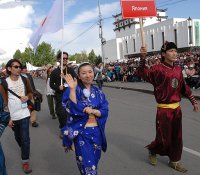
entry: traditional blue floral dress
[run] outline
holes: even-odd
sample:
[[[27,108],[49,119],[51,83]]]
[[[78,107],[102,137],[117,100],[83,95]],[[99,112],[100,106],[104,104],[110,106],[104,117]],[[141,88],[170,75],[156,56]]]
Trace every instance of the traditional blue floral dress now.
[[[69,115],[67,119],[66,126],[62,130],[64,136],[63,139],[63,146],[70,147],[74,142],[77,164],[80,171],[81,175],[97,175],[97,166],[101,156],[101,150],[106,151],[107,147],[106,137],[104,132],[107,119],[108,115],[108,102],[105,97],[104,93],[98,88],[92,85],[89,94],[85,93],[85,89],[80,88],[80,86],[77,86],[76,91],[77,104],[71,101],[69,97],[70,91],[70,87],[65,91],[63,95],[63,104],[68,111]],[[85,107],[91,107],[100,111],[101,113],[101,117],[96,117],[96,119],[98,126],[92,127],[85,127],[86,124],[89,118],[89,115],[83,112]]]

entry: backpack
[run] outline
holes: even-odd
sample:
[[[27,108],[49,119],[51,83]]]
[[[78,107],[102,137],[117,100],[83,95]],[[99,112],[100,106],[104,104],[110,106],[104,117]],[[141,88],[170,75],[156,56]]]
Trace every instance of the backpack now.
[[[0,124],[2,124],[6,127],[8,125],[10,118],[10,113],[6,111],[4,111],[4,101],[2,96],[0,93]]]

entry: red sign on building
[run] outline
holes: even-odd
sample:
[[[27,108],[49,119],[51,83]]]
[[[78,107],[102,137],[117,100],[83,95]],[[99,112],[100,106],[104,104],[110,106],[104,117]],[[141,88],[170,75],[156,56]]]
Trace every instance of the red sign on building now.
[[[155,0],[121,0],[122,13],[122,17],[125,18],[130,18],[147,17],[152,17],[157,15],[156,11]]]

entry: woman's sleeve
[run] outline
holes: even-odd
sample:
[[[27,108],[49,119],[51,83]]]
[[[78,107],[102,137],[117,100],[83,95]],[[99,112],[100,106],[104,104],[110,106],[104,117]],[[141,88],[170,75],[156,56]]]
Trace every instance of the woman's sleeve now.
[[[66,127],[66,125],[63,129],[62,127],[63,139],[62,138],[63,143],[63,146],[66,147],[71,147],[73,141],[72,140],[68,138],[68,133],[64,133],[68,131]]]
[[[72,115],[83,116],[87,116],[89,115],[83,112],[83,111],[85,107],[81,102],[80,99],[80,94],[79,94],[77,89],[76,88],[76,93],[77,103],[75,103],[71,100],[69,96],[70,96],[70,88],[67,88],[63,95],[62,101],[65,107],[69,109],[69,114]]]
[[[101,113],[101,117],[97,118],[98,122],[102,127],[103,130],[105,127],[106,122],[108,117],[109,107],[108,109],[109,104],[103,92],[101,90],[100,96],[101,100],[99,109],[98,109]]]

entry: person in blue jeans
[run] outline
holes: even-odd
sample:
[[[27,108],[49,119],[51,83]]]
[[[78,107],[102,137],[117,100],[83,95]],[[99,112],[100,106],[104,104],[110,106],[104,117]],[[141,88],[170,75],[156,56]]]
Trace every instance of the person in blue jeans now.
[[[31,89],[30,82],[29,80],[24,77],[20,76],[21,72],[22,65],[20,61],[16,59],[12,59],[7,62],[6,67],[7,74],[9,75],[0,86],[4,85],[0,92],[5,98],[5,103],[8,107],[10,113],[10,117],[11,117],[8,125],[14,132],[15,139],[19,146],[21,150],[22,168],[24,172],[24,173],[28,174],[32,172],[32,170],[30,167],[29,163],[30,147],[29,126],[30,112],[28,108],[27,101],[32,99],[33,94]],[[24,82],[26,79],[26,83]]]

